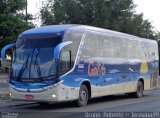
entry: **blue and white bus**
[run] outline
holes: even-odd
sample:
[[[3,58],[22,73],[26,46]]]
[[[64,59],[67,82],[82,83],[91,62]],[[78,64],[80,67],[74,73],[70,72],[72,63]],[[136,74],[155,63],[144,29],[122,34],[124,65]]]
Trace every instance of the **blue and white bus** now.
[[[81,106],[85,106],[90,98],[110,95],[121,94],[127,94],[135,97],[139,97],[143,96],[143,91],[156,88],[158,85],[158,67],[159,63],[158,50],[158,46],[156,41],[142,38],[118,32],[84,25],[53,25],[51,26],[46,26],[25,31],[26,32],[21,33],[15,44],[10,44],[4,47],[1,52],[3,60],[5,58],[6,50],[12,48],[15,50],[13,54],[12,63],[12,70],[10,74],[9,83],[11,98],[14,100],[20,100],[35,101],[39,103],[52,102],[73,101],[77,101],[78,105]]]

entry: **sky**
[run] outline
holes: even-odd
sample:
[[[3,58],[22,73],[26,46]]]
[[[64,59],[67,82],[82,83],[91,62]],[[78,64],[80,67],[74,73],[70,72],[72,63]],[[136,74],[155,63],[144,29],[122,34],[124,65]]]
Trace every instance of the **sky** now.
[[[28,13],[29,13],[37,17],[39,16],[39,12],[42,5],[42,4],[46,3],[44,2],[48,0],[27,0],[28,2],[28,6],[27,10],[28,8]],[[33,21],[35,25],[39,26],[40,24],[40,20],[36,21],[38,20],[34,21]]]
[[[160,0],[134,0],[134,4],[136,4],[137,5],[136,10],[137,13],[143,13],[144,15],[144,19],[148,19],[150,21],[157,31],[160,31],[160,14],[159,16],[160,12]],[[38,16],[40,8],[41,5],[45,3],[43,2],[47,0],[28,0],[28,13],[30,13],[34,15]],[[36,22],[35,21],[35,25],[36,23],[38,26],[40,21]]]
[[[160,31],[160,0],[134,0],[134,3],[137,5],[136,10],[137,13],[143,13],[144,15],[144,19],[148,19],[157,30]]]

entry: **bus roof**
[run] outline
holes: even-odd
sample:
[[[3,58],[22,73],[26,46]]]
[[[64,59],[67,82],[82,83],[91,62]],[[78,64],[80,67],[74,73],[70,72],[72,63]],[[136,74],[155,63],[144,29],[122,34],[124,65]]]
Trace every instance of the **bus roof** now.
[[[136,39],[141,41],[146,40],[148,39],[141,38],[133,35],[132,35],[120,32],[110,30],[101,28],[99,28],[91,26],[84,25],[72,24],[63,24],[61,25],[52,25],[40,27],[31,29],[23,32],[21,35],[26,36],[33,36],[38,37],[49,36],[47,37],[53,36],[53,37],[57,35],[61,36],[59,35],[63,36],[64,32],[70,29],[84,30],[85,32],[85,30],[98,32],[104,33],[114,36],[116,35],[127,37],[131,39]],[[150,41],[149,39],[148,41]]]
[[[65,25],[52,25],[40,27],[31,29],[23,32],[21,35],[28,36],[43,36],[41,35],[45,36],[43,35],[49,36],[53,36],[58,33],[60,36],[60,34],[63,35],[65,31],[69,30],[69,29],[77,26],[79,25],[67,24]]]

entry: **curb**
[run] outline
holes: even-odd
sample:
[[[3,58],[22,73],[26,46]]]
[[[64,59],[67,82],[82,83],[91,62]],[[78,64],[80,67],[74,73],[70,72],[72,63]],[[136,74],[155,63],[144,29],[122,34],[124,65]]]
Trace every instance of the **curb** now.
[[[0,100],[9,100],[10,99],[10,95],[9,88],[0,88]]]
[[[0,94],[0,100],[10,100],[10,94]]]
[[[10,95],[9,88],[7,87],[3,87],[1,88],[0,86],[0,100],[10,100]],[[0,84],[3,84],[8,85],[8,79],[9,73],[4,73],[0,72]]]

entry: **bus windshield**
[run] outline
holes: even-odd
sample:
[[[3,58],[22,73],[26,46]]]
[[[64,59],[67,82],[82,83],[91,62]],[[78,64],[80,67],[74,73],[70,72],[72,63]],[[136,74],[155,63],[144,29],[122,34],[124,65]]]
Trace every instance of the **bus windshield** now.
[[[16,49],[13,60],[12,59],[13,76],[17,79],[25,81],[35,81],[35,77],[38,80],[44,79],[42,80],[49,79],[50,77],[54,78],[53,77],[56,73],[56,64],[53,56],[54,48],[62,41],[61,37],[47,38],[34,39],[30,38],[26,38],[22,37],[24,38],[19,38],[17,41]]]

